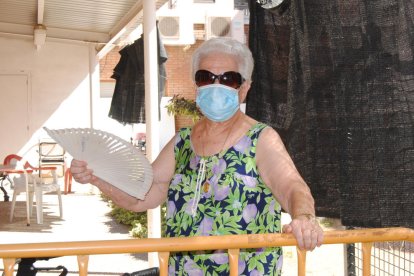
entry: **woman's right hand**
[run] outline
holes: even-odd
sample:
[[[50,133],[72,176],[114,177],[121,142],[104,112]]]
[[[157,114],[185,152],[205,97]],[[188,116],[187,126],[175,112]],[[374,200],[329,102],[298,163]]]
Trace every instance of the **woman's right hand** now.
[[[87,167],[87,163],[84,161],[73,159],[71,163],[70,170],[71,173],[76,182],[83,184],[90,183],[92,183],[95,179],[96,181],[96,176],[93,175],[93,171]]]

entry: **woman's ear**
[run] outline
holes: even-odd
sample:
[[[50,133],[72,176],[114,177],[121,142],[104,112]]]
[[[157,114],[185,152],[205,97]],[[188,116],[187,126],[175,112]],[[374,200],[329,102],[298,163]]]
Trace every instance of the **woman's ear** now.
[[[252,81],[251,80],[247,80],[243,82],[239,89],[239,102],[242,103],[244,102],[247,96],[247,94],[251,86]]]

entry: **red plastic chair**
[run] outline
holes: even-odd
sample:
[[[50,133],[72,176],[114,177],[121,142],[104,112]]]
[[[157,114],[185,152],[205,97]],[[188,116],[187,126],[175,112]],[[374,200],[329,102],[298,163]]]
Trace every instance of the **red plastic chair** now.
[[[64,179],[64,194],[71,193],[72,183],[72,175],[70,171],[70,168],[67,168],[65,172]]]
[[[12,180],[10,178],[8,173],[6,172],[0,172],[0,188],[4,195],[4,201],[9,201],[9,197],[5,188],[4,187],[4,181],[8,181],[11,185],[12,184]],[[13,154],[9,154],[11,155],[6,156],[3,162],[3,165],[6,166],[10,165],[11,161],[11,160],[15,159],[18,161],[22,160],[21,159],[21,157],[17,155]]]

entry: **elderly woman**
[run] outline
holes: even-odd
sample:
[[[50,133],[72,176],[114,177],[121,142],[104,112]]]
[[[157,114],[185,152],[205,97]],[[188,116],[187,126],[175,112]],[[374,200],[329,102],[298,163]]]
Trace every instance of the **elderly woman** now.
[[[204,117],[193,126],[181,129],[177,134],[165,147],[153,163],[154,179],[152,186],[144,201],[133,198],[93,175],[85,162],[73,159],[71,171],[76,181],[82,183],[92,183],[111,198],[115,203],[124,208],[139,212],[154,208],[167,201],[167,237],[211,235],[273,233],[281,231],[281,208],[292,216],[292,221],[283,227],[283,232],[294,234],[300,248],[310,250],[322,244],[323,231],[315,220],[314,200],[308,187],[296,169],[279,136],[274,130],[244,114],[240,109],[240,105],[245,99],[250,87],[253,62],[251,52],[243,43],[227,38],[215,38],[204,42],[193,54],[192,69],[197,98],[196,102]],[[169,262],[170,275],[228,275],[228,255],[217,250],[216,252],[184,252],[172,255]],[[279,275],[281,270],[282,252],[280,248],[264,248],[260,250],[245,250],[240,253],[239,270],[240,275]]]

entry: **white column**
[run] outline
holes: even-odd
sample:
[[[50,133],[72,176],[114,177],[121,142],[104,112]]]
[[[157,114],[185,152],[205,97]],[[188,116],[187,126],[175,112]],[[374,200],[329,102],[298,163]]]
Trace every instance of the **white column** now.
[[[98,117],[98,110],[97,105],[99,104],[100,96],[100,69],[99,58],[98,58],[94,43],[89,43],[89,76],[90,98],[90,121],[89,123],[91,128],[95,128],[95,122]]]
[[[154,161],[159,153],[159,149],[158,106],[158,80],[157,41],[156,18],[156,10],[155,1],[151,0],[144,0],[143,5],[144,20],[143,24],[145,68],[145,106],[146,128],[147,156],[150,162]],[[148,219],[148,238],[157,238],[161,237],[161,224],[160,207],[147,211]],[[157,253],[149,253],[148,258],[150,267],[158,266],[158,257]]]

